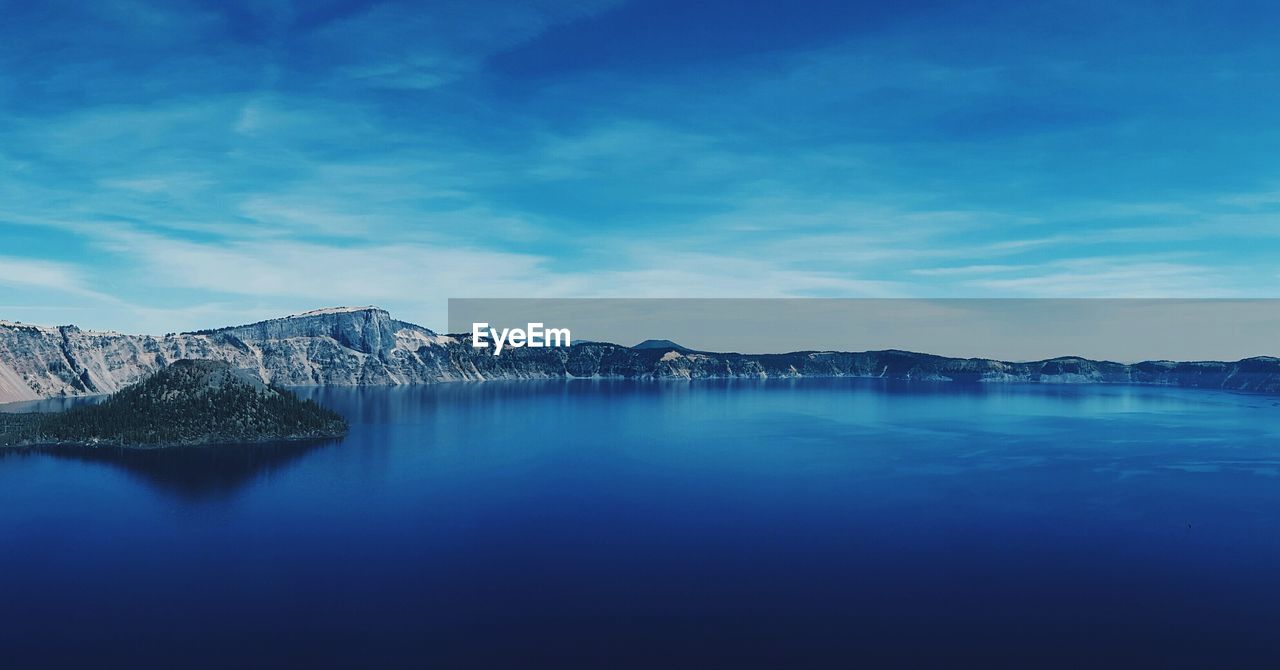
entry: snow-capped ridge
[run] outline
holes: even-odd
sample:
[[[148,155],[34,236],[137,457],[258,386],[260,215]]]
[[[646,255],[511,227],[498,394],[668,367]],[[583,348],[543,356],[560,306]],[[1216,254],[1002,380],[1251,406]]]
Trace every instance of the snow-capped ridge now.
[[[286,319],[304,318],[318,316],[364,312],[380,312],[388,315],[387,310],[371,305],[369,306],[342,306],[323,308],[308,311],[284,317]]]
[[[57,327],[37,325],[0,319],[0,327],[3,327],[19,329],[28,329],[36,331],[51,332],[57,332]]]

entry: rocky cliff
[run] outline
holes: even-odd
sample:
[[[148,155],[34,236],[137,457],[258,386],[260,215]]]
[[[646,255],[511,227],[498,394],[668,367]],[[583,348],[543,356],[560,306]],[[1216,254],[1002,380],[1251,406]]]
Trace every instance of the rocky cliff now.
[[[461,380],[590,377],[653,379],[831,377],[865,377],[966,382],[1139,383],[1280,393],[1280,358],[1262,357],[1233,362],[1149,362],[1125,364],[1068,357],[1017,363],[986,359],[958,359],[902,351],[844,352],[801,352],[761,355],[694,352],[676,345],[633,348],[603,343],[581,343],[566,349],[507,349],[498,357],[489,349],[472,349],[466,336],[439,335],[423,327],[394,319],[384,310],[367,307],[326,309],[253,324],[155,337],[83,331],[73,326],[45,327],[0,321],[0,402],[114,392],[182,358],[221,360],[251,372],[264,381],[282,385],[401,385]]]
[[[264,381],[284,385],[366,384],[375,385],[407,384],[449,380],[455,376],[444,345],[451,341],[426,329],[392,319],[387,312],[373,308],[344,308],[318,311],[241,326],[155,337],[84,331],[74,326],[44,327],[0,321],[0,402],[41,398],[114,392],[180,359],[220,360],[253,372]]]

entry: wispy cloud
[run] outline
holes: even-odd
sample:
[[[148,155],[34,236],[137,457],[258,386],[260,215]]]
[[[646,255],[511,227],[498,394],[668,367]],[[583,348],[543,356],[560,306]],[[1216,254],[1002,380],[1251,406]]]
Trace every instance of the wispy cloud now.
[[[1008,265],[970,265],[966,266],[916,269],[909,272],[913,275],[924,277],[935,277],[980,276],[1026,270],[1026,266]]]
[[[82,296],[97,297],[101,295],[89,289],[87,283],[71,265],[40,260],[0,256],[0,284],[16,287],[38,287]]]
[[[1038,266],[1023,267],[1016,277],[978,278],[965,281],[966,286],[999,294],[1015,296],[1062,298],[1208,298],[1241,297],[1241,292],[1220,272],[1202,265],[1161,261],[1143,258],[1112,257],[1071,259]],[[1013,268],[1000,268],[999,273],[1019,272]]]
[[[755,7],[710,4],[687,8],[690,17],[735,16],[723,25],[647,15],[642,6],[610,2],[224,3],[199,8],[141,1],[50,8],[34,3],[14,7],[0,30],[0,232],[5,235],[0,282],[34,311],[96,309],[112,326],[193,327],[191,320],[238,318],[344,302],[381,303],[432,324],[449,296],[950,296],[1273,295],[1280,247],[1276,190],[1280,172],[1265,149],[1280,137],[1268,110],[1280,106],[1270,37],[1221,12],[1146,13],[1088,1],[1076,9],[1086,20],[1071,35],[1035,27],[1055,23],[1034,5],[1010,7],[976,24],[954,7],[807,14],[801,6],[785,32]],[[1237,38],[1209,45],[1206,24]]]

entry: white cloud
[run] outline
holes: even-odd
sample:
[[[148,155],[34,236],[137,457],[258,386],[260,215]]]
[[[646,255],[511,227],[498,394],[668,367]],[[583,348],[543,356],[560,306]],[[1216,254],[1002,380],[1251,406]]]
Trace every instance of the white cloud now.
[[[784,262],[675,250],[652,254],[650,246],[619,247],[617,262],[598,270],[557,269],[549,259],[538,255],[430,244],[373,244],[356,246],[267,239],[204,242],[186,241],[126,228],[104,227],[95,232],[103,250],[127,260],[133,280],[143,284],[196,291],[204,299],[190,301],[193,305],[242,303],[286,306],[288,311],[343,304],[380,304],[407,319],[421,319],[429,325],[442,325],[446,300],[451,297],[688,297],[901,296],[906,290],[894,282],[859,279],[847,273],[794,268]],[[186,327],[192,314],[179,311],[165,329]],[[135,309],[149,324],[162,320]],[[244,311],[209,308],[208,314]]]
[[[1027,265],[1022,268],[1023,276],[975,279],[964,282],[964,286],[1003,295],[1051,298],[1200,298],[1235,297],[1239,295],[1219,272],[1201,265],[1154,260],[1149,257],[1107,257],[1070,259],[1041,265]],[[1012,272],[1014,268],[1001,268],[1002,273]]]
[[[0,284],[16,287],[35,287],[88,297],[102,297],[102,294],[90,289],[88,284],[73,265],[37,259],[0,256]]]
[[[987,265],[973,265],[952,267],[924,268],[911,270],[910,274],[923,277],[943,277],[985,275],[996,273],[1013,272],[1026,269],[1025,266],[985,264]]]
[[[479,0],[465,3],[380,3],[368,9],[325,26],[308,37],[305,43],[317,53],[335,55],[339,61],[334,71],[334,80],[344,86],[414,90],[429,90],[452,82],[479,69],[486,57],[534,39],[553,25],[604,10],[617,4],[617,0],[597,0],[556,3],[495,3]]]

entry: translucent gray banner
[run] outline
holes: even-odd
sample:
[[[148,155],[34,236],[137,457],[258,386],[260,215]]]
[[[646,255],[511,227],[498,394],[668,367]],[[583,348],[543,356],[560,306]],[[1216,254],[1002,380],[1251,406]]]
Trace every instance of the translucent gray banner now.
[[[859,351],[897,349],[955,357],[981,357],[1012,361],[1038,360],[1067,355],[1122,362],[1153,360],[1236,360],[1249,357],[1280,354],[1280,300],[1071,299],[449,299],[449,332],[470,333],[477,322],[496,328],[526,328],[529,323],[571,330],[573,341],[601,341],[630,346],[646,340],[669,340],[689,349],[718,352],[779,353],[798,351]]]

